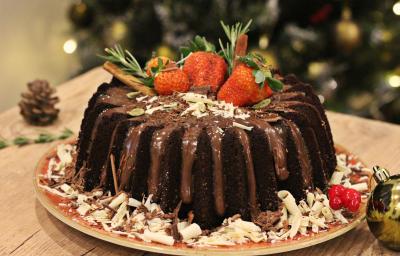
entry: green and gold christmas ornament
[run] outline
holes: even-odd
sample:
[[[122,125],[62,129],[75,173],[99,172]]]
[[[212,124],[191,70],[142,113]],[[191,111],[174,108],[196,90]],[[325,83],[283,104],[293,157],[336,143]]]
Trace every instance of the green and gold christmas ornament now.
[[[373,167],[374,175],[377,184],[369,199],[367,207],[367,220],[370,230],[379,241],[384,245],[391,249],[400,251],[400,175],[395,175],[391,176],[387,170],[378,166]]]

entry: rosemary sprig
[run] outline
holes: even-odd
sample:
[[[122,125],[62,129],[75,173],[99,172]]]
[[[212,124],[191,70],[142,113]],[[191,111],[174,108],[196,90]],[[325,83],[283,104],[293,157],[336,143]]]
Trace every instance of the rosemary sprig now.
[[[262,88],[264,87],[265,83],[266,80],[268,84],[268,85],[271,89],[275,91],[279,91],[283,89],[283,85],[281,81],[277,79],[273,78],[271,71],[264,57],[259,54],[255,53],[249,53],[245,56],[243,56],[239,57],[239,61],[243,62],[245,64],[253,69],[253,74],[255,78],[255,82]]]
[[[222,55],[226,60],[228,63],[228,73],[231,74],[233,67],[235,59],[235,51],[236,43],[239,37],[242,35],[247,33],[252,22],[250,19],[244,27],[243,24],[239,22],[234,25],[230,26],[229,25],[225,25],[223,21],[220,21],[222,27],[227,37],[229,42],[226,43],[225,47],[221,39],[219,39],[219,43],[222,51]]]
[[[56,140],[61,140],[66,139],[72,136],[74,134],[73,133],[70,129],[66,128],[58,135],[56,135],[48,133],[42,133],[38,135],[35,139],[29,138],[25,136],[20,136],[16,137],[9,142],[7,140],[0,138],[0,149],[3,149],[11,145],[22,146],[23,146],[35,143],[35,144],[39,144],[52,142]]]
[[[140,82],[149,87],[154,87],[154,83],[155,73],[154,71],[158,72],[165,68],[166,64],[165,66],[160,58],[159,60],[159,64],[157,68],[151,70],[152,76],[149,76],[142,68],[134,56],[127,50],[123,50],[121,46],[117,44],[112,48],[105,48],[106,55],[99,55],[99,57],[116,65],[124,72],[131,75],[137,77]]]
[[[98,55],[102,58],[115,64],[121,68],[124,72],[131,73],[142,78],[147,78],[148,76],[141,67],[140,65],[134,56],[127,50],[124,51],[122,47],[121,46],[117,44],[112,48],[105,48],[105,52],[109,55]]]

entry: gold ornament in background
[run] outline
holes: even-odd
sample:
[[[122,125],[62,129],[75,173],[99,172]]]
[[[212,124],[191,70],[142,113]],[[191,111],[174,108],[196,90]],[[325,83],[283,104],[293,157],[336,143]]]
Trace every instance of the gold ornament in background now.
[[[69,18],[74,25],[79,28],[83,28],[87,27],[91,25],[94,19],[94,11],[87,4],[83,2],[79,2],[79,3],[72,4],[69,9],[68,14]]]
[[[335,38],[337,46],[339,50],[343,50],[344,52],[349,53],[361,43],[361,30],[358,24],[353,21],[351,17],[352,16],[350,8],[347,5],[343,10],[341,19],[335,26]]]
[[[127,24],[124,22],[120,20],[116,20],[111,23],[110,27],[106,28],[104,32],[104,38],[106,42],[107,45],[112,45],[117,43],[121,43],[123,41],[127,39],[128,29]]]
[[[303,41],[299,39],[295,39],[291,41],[292,48],[297,52],[300,53],[304,51],[305,50],[305,46],[304,41]]]
[[[265,34],[263,35],[261,35],[259,39],[259,47],[261,50],[265,50],[268,47],[269,43],[269,39],[267,35]]]
[[[387,170],[378,166],[373,167],[374,175],[377,185],[372,192],[367,205],[367,214],[366,219],[371,232],[381,243],[390,249],[400,251],[400,175],[395,175],[391,176]]]
[[[319,78],[323,76],[325,76],[329,74],[331,69],[329,63],[324,61],[313,61],[315,62],[310,62],[308,65],[308,75],[310,79],[314,80]]]
[[[257,53],[264,57],[267,62],[267,64],[274,68],[278,69],[279,68],[279,64],[277,59],[275,53],[270,50],[253,49],[249,52],[252,52]]]
[[[168,46],[166,45],[161,45],[156,49],[155,54],[157,56],[164,56],[169,58],[170,59],[174,60],[176,56],[175,52]]]

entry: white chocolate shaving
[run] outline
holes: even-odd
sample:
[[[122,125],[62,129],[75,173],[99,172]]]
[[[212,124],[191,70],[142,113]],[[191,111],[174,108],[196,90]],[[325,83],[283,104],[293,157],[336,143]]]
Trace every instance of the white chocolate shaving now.
[[[141,202],[133,198],[129,198],[128,200],[128,204],[129,206],[137,208],[138,207],[142,204]]]
[[[251,126],[246,126],[242,124],[238,123],[234,121],[233,121],[232,125],[235,127],[236,127],[246,130],[250,131],[254,128]]]
[[[321,212],[325,218],[327,223],[329,223],[333,221],[334,219],[333,215],[329,207],[326,206],[322,208]]]
[[[196,247],[219,246],[228,246],[252,242],[257,243],[263,241],[274,242],[296,237],[298,234],[309,236],[312,232],[317,233],[328,228],[328,224],[338,222],[345,224],[349,221],[342,215],[341,210],[333,211],[329,206],[329,200],[326,195],[317,190],[313,192],[308,191],[305,198],[297,205],[293,195],[288,191],[284,190],[277,193],[283,204],[282,214],[278,222],[274,227],[275,231],[264,232],[255,223],[243,220],[237,217],[225,219],[222,225],[209,235],[202,235],[202,231],[199,225],[195,223],[190,224],[185,220],[178,220],[177,228],[183,239],[183,243]],[[141,201],[128,197],[126,193],[121,193],[115,196],[111,195],[110,191],[95,190],[91,192],[81,192],[64,182],[52,187],[41,184],[37,185],[49,192],[61,197],[71,199],[70,203],[59,203],[63,207],[73,207],[68,210],[72,213],[74,208],[89,225],[101,225],[105,231],[124,236],[137,238],[147,242],[155,242],[170,245],[175,243],[173,237],[169,235],[173,219],[165,216],[159,205],[152,201],[152,194]],[[337,182],[358,190],[362,192],[368,189],[369,176],[363,173],[357,184],[353,184],[347,172],[359,172],[363,170],[359,162],[346,166],[346,160],[352,160],[345,155],[337,155],[338,167],[335,172],[340,178]],[[41,177],[54,180],[64,178],[66,167],[76,148],[70,145],[58,147],[57,158],[50,158],[46,174]],[[209,104],[200,100],[198,103],[188,102],[192,107],[195,103],[199,111],[203,114],[209,111],[220,111],[222,107],[226,111],[222,115],[230,116],[245,114],[242,109],[238,109],[229,104],[215,101]],[[147,211],[143,209],[142,205],[147,208]],[[199,98],[205,99],[203,95]],[[365,193],[361,196],[365,197]]]
[[[184,241],[187,240],[194,238],[196,238],[202,234],[202,231],[199,225],[195,223],[192,223],[192,224],[186,227],[179,231],[182,236],[182,238]]]
[[[344,176],[344,172],[340,171],[336,171],[332,174],[329,184],[333,185],[340,184]]]
[[[90,205],[89,205],[85,203],[80,205],[79,206],[77,209],[77,211],[80,215],[85,216],[90,209],[91,211],[91,209]]]
[[[117,209],[117,207],[121,205],[127,198],[127,195],[124,193],[120,193],[119,195],[110,202],[109,207],[114,208],[112,209]]]
[[[333,214],[341,223],[346,224],[348,223],[348,220],[341,214],[341,210],[335,210],[337,211],[333,211]]]
[[[152,232],[146,229],[143,234],[144,239],[167,245],[172,245],[174,244],[174,240],[172,236],[170,236],[159,233]]]
[[[294,198],[290,192],[285,190],[282,190],[278,192],[278,196],[282,201],[284,205],[287,209],[290,214],[297,216],[301,215],[301,213],[298,207],[297,206]]]
[[[122,225],[124,220],[123,220],[126,214],[127,210],[127,203],[128,202],[124,201],[122,203],[115,214],[111,220],[111,227],[116,228],[114,227],[118,227]]]
[[[307,198],[306,198],[308,206],[311,207],[313,206],[314,200],[315,198],[314,193],[308,192],[307,193]]]
[[[354,189],[358,191],[367,191],[368,189],[368,184],[365,182],[361,182],[363,183],[354,184],[349,187],[353,189]]]

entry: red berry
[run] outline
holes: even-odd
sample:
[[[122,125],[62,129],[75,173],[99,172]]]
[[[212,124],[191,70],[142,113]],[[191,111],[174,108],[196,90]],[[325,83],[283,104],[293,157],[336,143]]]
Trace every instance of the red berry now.
[[[342,202],[339,196],[335,196],[331,198],[330,197],[329,203],[330,207],[334,210],[339,210],[342,206]]]
[[[334,185],[330,187],[328,191],[328,197],[331,198],[338,196],[340,197],[344,192],[346,189],[341,185]]]
[[[340,197],[342,202],[344,206],[344,207],[348,208],[348,206],[353,199],[359,201],[361,201],[361,196],[359,192],[354,189],[348,188],[340,195]]]
[[[346,207],[350,212],[357,212],[360,206],[361,200],[359,200],[355,198],[350,201]]]

